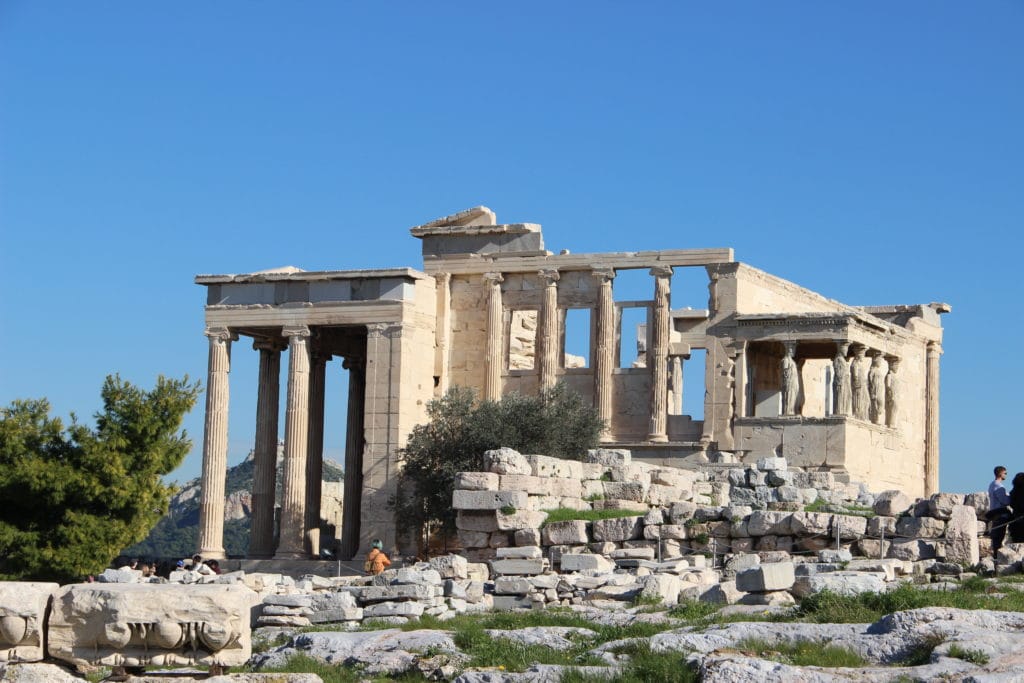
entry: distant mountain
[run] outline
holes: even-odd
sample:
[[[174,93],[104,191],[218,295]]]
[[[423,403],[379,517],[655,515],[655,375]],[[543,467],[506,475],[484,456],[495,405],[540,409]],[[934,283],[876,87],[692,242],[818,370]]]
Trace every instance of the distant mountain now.
[[[163,558],[192,556],[197,547],[200,495],[200,479],[196,478],[190,481],[171,499],[168,512],[156,525],[144,540],[124,550],[122,555],[134,557]],[[245,556],[248,547],[254,475],[254,455],[251,451],[243,462],[227,470],[225,485],[225,506],[224,545],[228,556]],[[325,458],[323,466],[323,482],[342,482],[345,474],[339,463]],[[336,506],[340,515],[341,484],[333,487],[324,487],[331,490],[331,496],[325,496],[325,507],[331,510]],[[279,446],[277,469],[277,484],[276,499],[280,505],[283,462],[283,449]]]

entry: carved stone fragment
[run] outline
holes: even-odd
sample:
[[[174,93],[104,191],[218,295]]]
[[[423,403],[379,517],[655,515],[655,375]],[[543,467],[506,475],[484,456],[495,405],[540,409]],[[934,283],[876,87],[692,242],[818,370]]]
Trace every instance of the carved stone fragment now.
[[[75,584],[61,588],[54,596],[48,631],[48,651],[51,656],[77,666],[98,665],[123,667],[196,665],[237,666],[244,664],[251,654],[250,627],[251,590],[238,585]]]
[[[2,582],[0,586],[0,662],[30,662],[41,661],[44,657],[42,632],[47,604],[51,596],[60,587],[55,583],[27,582]]]

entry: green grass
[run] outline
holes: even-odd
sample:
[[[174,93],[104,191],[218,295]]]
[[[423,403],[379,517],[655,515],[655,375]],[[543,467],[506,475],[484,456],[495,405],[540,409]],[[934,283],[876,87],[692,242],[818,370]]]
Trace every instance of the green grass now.
[[[644,514],[636,510],[578,510],[567,508],[557,508],[543,511],[549,514],[541,526],[556,522],[574,520],[594,521],[597,520],[627,517],[640,517]]]
[[[858,668],[865,666],[867,662],[858,654],[850,650],[818,642],[775,643],[758,639],[746,639],[734,645],[736,650],[759,658],[795,666],[842,667]]]
[[[984,665],[989,663],[990,657],[984,652],[980,650],[973,650],[965,649],[957,644],[952,644],[947,653],[949,657],[959,659],[979,665]]]
[[[699,680],[696,672],[688,666],[684,654],[677,652],[655,653],[651,651],[647,643],[635,643],[617,648],[616,653],[629,655],[629,662],[613,677],[599,676],[589,676],[576,671],[567,671],[561,678],[561,683],[695,683]]]

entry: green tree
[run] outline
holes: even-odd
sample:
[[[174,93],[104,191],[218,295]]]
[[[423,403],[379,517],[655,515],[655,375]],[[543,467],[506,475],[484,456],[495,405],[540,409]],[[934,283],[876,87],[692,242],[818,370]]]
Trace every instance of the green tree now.
[[[428,422],[414,427],[402,454],[403,468],[399,496],[393,504],[401,519],[420,529],[430,525],[438,525],[447,533],[455,532],[455,513],[451,507],[455,475],[459,472],[482,470],[484,451],[501,447],[569,459],[581,459],[587,450],[596,446],[604,424],[594,409],[562,382],[536,396],[508,395],[497,401],[477,401],[472,389],[454,386],[443,397],[431,401],[427,407]]]
[[[184,415],[193,407],[199,392],[199,383],[159,377],[153,391],[144,391],[114,376],[108,376],[101,391],[103,410],[96,414],[95,429],[79,424],[72,414],[70,426],[49,416],[50,406],[45,399],[16,401],[0,412],[0,579],[80,580],[83,575],[103,570],[122,548],[141,540],[166,511],[172,488],[163,484],[161,477],[178,467],[192,445],[184,433],[179,431]]]

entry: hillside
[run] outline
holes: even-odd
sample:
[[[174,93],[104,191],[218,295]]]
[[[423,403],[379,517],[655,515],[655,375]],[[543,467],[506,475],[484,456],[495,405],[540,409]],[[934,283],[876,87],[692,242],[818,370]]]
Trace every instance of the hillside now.
[[[196,550],[199,518],[200,488],[200,479],[196,478],[190,481],[171,499],[168,512],[156,525],[144,540],[124,550],[122,554],[127,556],[161,558],[190,556]],[[227,470],[225,486],[226,499],[225,510],[224,538],[225,550],[229,556],[243,556],[248,548],[254,466],[253,455],[251,451],[244,461]],[[323,482],[342,482],[344,477],[341,465],[325,458],[323,466]],[[283,459],[279,450],[277,466],[277,485],[276,498],[280,503]]]

